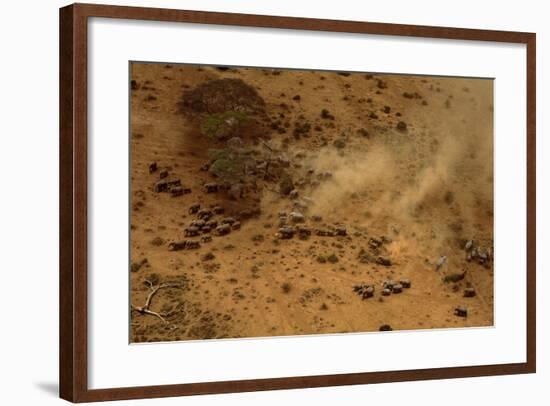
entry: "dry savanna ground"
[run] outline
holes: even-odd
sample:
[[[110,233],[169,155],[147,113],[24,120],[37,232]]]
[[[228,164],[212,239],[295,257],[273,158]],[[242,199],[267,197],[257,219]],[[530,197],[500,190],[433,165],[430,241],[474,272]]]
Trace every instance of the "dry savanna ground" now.
[[[130,260],[131,342],[144,342],[484,326],[493,325],[493,81],[485,79],[183,65],[154,63],[131,64]]]

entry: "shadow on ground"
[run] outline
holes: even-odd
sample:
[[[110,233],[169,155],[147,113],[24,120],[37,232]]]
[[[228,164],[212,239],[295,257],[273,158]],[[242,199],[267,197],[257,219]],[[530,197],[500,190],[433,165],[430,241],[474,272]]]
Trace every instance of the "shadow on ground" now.
[[[57,382],[39,382],[35,383],[36,388],[37,387],[42,391],[51,396],[58,397],[59,395],[59,386]]]

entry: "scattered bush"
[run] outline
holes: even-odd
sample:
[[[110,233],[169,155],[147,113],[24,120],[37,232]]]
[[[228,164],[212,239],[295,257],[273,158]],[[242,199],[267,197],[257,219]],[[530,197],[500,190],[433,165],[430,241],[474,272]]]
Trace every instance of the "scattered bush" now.
[[[215,255],[211,252],[208,252],[202,256],[202,261],[209,261],[215,259]]]
[[[151,244],[155,246],[162,246],[164,244],[164,240],[160,237],[156,236],[152,241],[151,239]]]
[[[364,128],[360,128],[357,132],[360,136],[367,138],[369,138],[370,135],[368,131]]]
[[[341,139],[338,139],[333,142],[333,146],[338,149],[342,149],[345,148],[346,144],[346,142],[345,141]]]
[[[283,293],[287,294],[291,291],[292,287],[291,287],[290,283],[286,282],[281,285],[281,290],[282,288]]]
[[[339,261],[338,257],[334,254],[332,254],[330,255],[326,258],[328,262],[332,263],[333,264],[338,262]]]
[[[336,118],[326,109],[322,109],[321,114],[321,118],[330,120],[334,120]]]
[[[154,286],[159,284],[161,279],[159,274],[155,273],[152,273],[144,280],[149,282]]]
[[[253,265],[251,268],[251,270],[252,278],[256,279],[260,278],[260,267],[256,265]]]
[[[138,272],[141,268],[143,266],[148,266],[148,260],[146,257],[139,262],[135,262],[131,263],[131,267],[130,268],[131,272]]]
[[[388,87],[386,82],[380,79],[377,79],[377,87],[380,89],[386,89]]]
[[[295,126],[293,132],[294,138],[298,139],[302,136],[306,136],[310,133],[311,129],[311,124],[308,122],[301,122],[297,121],[296,123],[295,121]]]

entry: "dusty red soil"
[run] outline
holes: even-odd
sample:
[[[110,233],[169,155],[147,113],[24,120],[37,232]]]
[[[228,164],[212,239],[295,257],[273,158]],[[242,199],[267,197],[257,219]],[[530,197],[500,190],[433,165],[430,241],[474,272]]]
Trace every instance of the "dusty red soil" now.
[[[131,91],[131,230],[130,299],[134,308],[143,306],[152,288],[162,286],[151,298],[148,309],[160,315],[131,311],[131,342],[376,331],[386,323],[396,330],[484,326],[493,325],[493,265],[489,258],[483,265],[477,257],[469,261],[464,246],[470,239],[482,255],[493,245],[493,149],[492,104],[493,84],[491,80],[393,75],[340,74],[333,72],[287,71],[238,68],[221,71],[213,67],[139,63],[131,67],[137,89]],[[235,201],[226,192],[206,193],[203,184],[216,181],[209,172],[199,170],[209,159],[208,150],[216,145],[201,134],[194,119],[181,111],[182,92],[217,78],[237,78],[254,87],[265,102],[267,117],[263,139],[285,156],[298,193],[296,200],[280,194],[276,182],[259,180],[258,189]],[[225,236],[214,235],[198,249],[169,251],[169,243],[186,239],[199,241],[201,237],[184,237],[184,230],[197,215],[189,213],[189,206],[199,203],[201,207],[222,206],[227,213],[213,217],[238,216],[243,209],[260,208],[259,216],[241,220],[242,227]],[[292,212],[296,201],[304,203],[305,226],[314,232],[309,238],[279,239],[279,211]],[[177,179],[192,192],[175,197],[152,189],[162,169],[167,169],[169,179]],[[383,281],[409,279],[412,287],[382,297]],[[315,236],[315,229],[328,230],[337,224],[346,228],[346,236]],[[362,283],[374,286],[374,297],[363,299],[353,288]],[[294,138],[296,124],[310,123],[309,134]],[[467,318],[455,315],[456,306],[467,306]],[[464,297],[465,288],[475,288],[475,297]],[[448,259],[437,271],[437,263],[442,255]],[[156,161],[158,170],[150,174],[149,165]],[[377,262],[378,256],[389,260],[391,265]],[[463,280],[449,281],[465,271]]]

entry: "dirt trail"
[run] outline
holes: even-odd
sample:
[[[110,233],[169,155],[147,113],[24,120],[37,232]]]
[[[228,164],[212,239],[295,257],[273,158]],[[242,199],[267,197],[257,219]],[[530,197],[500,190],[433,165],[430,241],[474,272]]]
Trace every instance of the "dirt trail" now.
[[[374,331],[386,324],[397,330],[493,325],[493,263],[475,257],[468,261],[464,245],[472,239],[481,256],[493,245],[492,112],[493,84],[491,80],[348,73],[249,69],[222,69],[181,65],[133,64],[131,79],[135,81],[131,104],[131,304],[141,307],[151,289],[144,282],[176,281],[181,285],[159,290],[152,299],[150,309],[166,316],[167,324],[154,315],[131,312],[131,342]],[[270,121],[264,138],[282,150],[291,163],[288,169],[296,184],[298,198],[281,197],[276,183],[260,182],[260,190],[243,200],[232,201],[225,192],[205,193],[203,184],[216,181],[209,172],[199,170],[209,159],[210,142],[199,132],[196,124],[179,109],[183,93],[207,81],[221,78],[237,78],[254,87],[265,102]],[[222,205],[227,213],[213,217],[218,220],[254,203],[262,209],[258,216],[241,221],[241,228],[192,250],[170,251],[168,243],[185,239],[184,230],[197,215],[188,213],[191,205],[198,203],[203,207]],[[342,225],[347,235],[279,239],[279,211],[290,213],[295,202],[307,203],[305,225],[313,231]],[[177,179],[192,192],[175,197],[152,190],[164,168],[170,179]],[[384,280],[410,279],[411,287],[398,294],[381,295]],[[352,290],[354,286],[363,283],[375,285],[375,296],[364,300]],[[305,136],[294,137],[296,126],[307,122],[311,127]],[[457,306],[468,306],[467,318],[454,315]],[[467,287],[475,288],[475,297],[462,297]],[[438,272],[435,265],[442,255],[448,258]],[[388,258],[392,265],[378,263],[378,257]],[[444,282],[465,272],[463,280]],[[149,165],[156,161],[158,170],[150,174]],[[373,240],[382,242],[379,248],[372,248]]]

